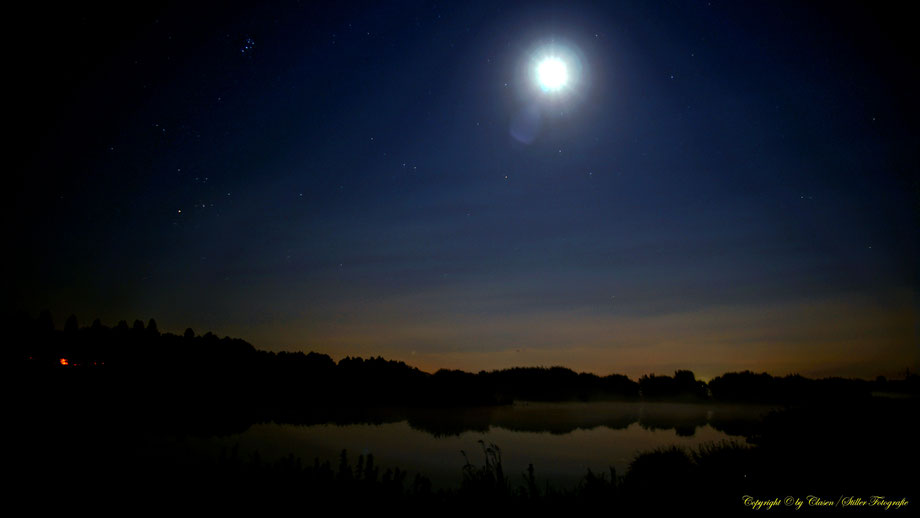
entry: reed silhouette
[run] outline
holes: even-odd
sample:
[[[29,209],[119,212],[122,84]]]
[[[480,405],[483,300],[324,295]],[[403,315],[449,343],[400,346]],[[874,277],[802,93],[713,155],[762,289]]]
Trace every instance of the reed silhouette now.
[[[918,376],[908,373],[900,380],[810,379],[799,376],[778,377],[750,372],[726,373],[704,384],[691,371],[678,371],[672,376],[647,375],[634,382],[623,375],[597,376],[561,368],[519,368],[477,373],[442,370],[431,375],[401,362],[375,358],[346,358],[338,362],[321,353],[262,352],[247,342],[186,329],[182,336],[160,331],[155,319],[107,327],[97,319],[82,329],[72,315],[59,331],[48,311],[33,318],[24,314],[8,316],[6,328],[13,339],[5,350],[7,377],[18,390],[10,405],[11,422],[19,423],[14,440],[22,461],[13,464],[25,495],[38,500],[51,491],[62,499],[85,499],[103,493],[125,505],[145,499],[233,502],[266,494],[280,495],[276,501],[365,502],[371,507],[408,506],[434,512],[447,506],[475,510],[485,505],[536,510],[582,506],[638,512],[650,504],[677,508],[695,495],[710,494],[709,504],[737,509],[742,494],[802,494],[833,493],[908,495],[916,493]],[[429,479],[392,467],[380,467],[373,455],[359,455],[353,464],[344,450],[335,465],[319,460],[307,464],[291,456],[269,462],[256,456],[243,460],[234,450],[213,458],[138,455],[137,437],[124,431],[139,428],[153,434],[212,435],[239,433],[254,423],[403,422],[437,436],[501,426],[511,430],[559,433],[600,426],[620,429],[637,422],[646,429],[675,429],[679,435],[692,435],[697,428],[707,424],[745,441],[707,445],[694,450],[667,448],[638,454],[624,474],[588,472],[575,488],[562,488],[539,482],[539,466],[530,466],[525,473],[506,473],[498,445],[481,443],[482,464],[464,453],[457,488],[433,490]],[[643,401],[695,402],[678,415],[624,404],[620,414],[553,424],[539,421],[552,407],[541,407],[531,414],[502,412],[503,404],[522,400],[565,401],[608,400],[639,405]],[[761,419],[733,419],[707,406],[714,402],[771,404],[774,410]]]

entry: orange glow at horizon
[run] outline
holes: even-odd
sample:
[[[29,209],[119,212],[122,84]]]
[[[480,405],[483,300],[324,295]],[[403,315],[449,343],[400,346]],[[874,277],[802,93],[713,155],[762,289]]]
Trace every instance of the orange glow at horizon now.
[[[874,379],[876,375],[895,376],[906,368],[919,369],[920,353],[915,346],[915,316],[911,292],[889,293],[885,306],[861,294],[743,305],[723,305],[669,312],[609,314],[589,309],[523,311],[491,314],[432,309],[448,304],[442,300],[469,300],[473,296],[463,287],[452,293],[439,292],[380,301],[362,308],[361,312],[346,313],[347,303],[338,308],[321,307],[307,317],[267,323],[259,328],[233,330],[269,350],[310,350],[327,354],[337,360],[345,356],[379,356],[402,361],[431,373],[443,367],[474,372],[522,366],[562,366],[599,375],[624,374],[634,379],[649,373],[668,374],[680,369],[690,369],[700,378],[709,378],[728,372],[748,370],[776,375],[799,374],[810,377],[842,376]],[[348,314],[346,321],[334,315]]]

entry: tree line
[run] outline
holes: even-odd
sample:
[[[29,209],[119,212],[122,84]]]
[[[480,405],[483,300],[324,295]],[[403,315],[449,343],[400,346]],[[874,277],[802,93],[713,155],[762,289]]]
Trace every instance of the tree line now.
[[[863,398],[877,392],[918,393],[918,377],[908,372],[902,380],[837,378],[811,379],[799,375],[779,376],[748,371],[726,373],[707,382],[697,379],[691,370],[678,370],[672,375],[647,374],[634,381],[625,375],[580,373],[564,367],[520,367],[474,373],[443,369],[431,374],[401,362],[380,358],[347,357],[336,362],[328,354],[261,351],[242,339],[217,336],[210,332],[200,335],[190,328],[181,335],[160,332],[156,320],[121,322],[110,328],[97,319],[88,327],[80,327],[72,314],[58,330],[48,310],[33,318],[24,312],[13,316],[7,326],[13,336],[8,364],[19,366],[13,372],[28,377],[32,385],[41,380],[35,392],[73,398],[84,392],[107,399],[122,397],[143,405],[171,404],[194,408],[244,408],[253,413],[294,413],[315,407],[400,405],[417,406],[494,405],[515,401],[638,400],[722,401],[785,404],[814,400]]]

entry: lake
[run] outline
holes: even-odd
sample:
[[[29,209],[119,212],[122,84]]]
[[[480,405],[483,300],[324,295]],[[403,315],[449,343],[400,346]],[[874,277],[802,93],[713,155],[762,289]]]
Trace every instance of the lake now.
[[[575,402],[555,403],[519,402],[508,406],[438,409],[387,409],[353,413],[306,425],[269,423],[253,424],[243,432],[219,437],[193,437],[156,434],[147,437],[144,454],[189,459],[235,449],[243,460],[256,453],[264,460],[273,460],[292,454],[310,464],[316,458],[337,465],[340,452],[345,448],[353,464],[359,454],[373,454],[376,464],[383,469],[394,467],[427,476],[435,487],[456,487],[460,484],[464,450],[471,463],[481,466],[484,462],[481,440],[485,445],[494,444],[500,448],[505,472],[513,484],[520,484],[529,463],[533,463],[538,483],[549,482],[556,487],[572,487],[589,469],[597,473],[609,473],[610,466],[623,475],[632,459],[640,452],[673,445],[692,447],[705,443],[728,441],[745,442],[743,434],[773,408],[768,406],[656,402]]]

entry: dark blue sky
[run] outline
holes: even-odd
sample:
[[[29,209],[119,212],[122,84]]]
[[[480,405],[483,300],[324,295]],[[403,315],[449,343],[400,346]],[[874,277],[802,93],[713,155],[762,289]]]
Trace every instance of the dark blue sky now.
[[[920,368],[918,317],[918,72],[913,30],[896,7],[833,3],[700,1],[651,3],[501,2],[221,5],[26,9],[15,12],[12,56],[14,155],[13,305],[33,312],[50,307],[59,321],[73,312],[84,322],[156,317],[163,329],[180,332],[187,326],[245,338],[261,348],[315,350],[333,355],[383,355],[431,370],[562,364],[581,370],[638,374],[688,368],[705,377],[740,369],[867,376]],[[534,58],[548,50],[563,54],[581,69],[564,93],[545,93],[534,85]]]

